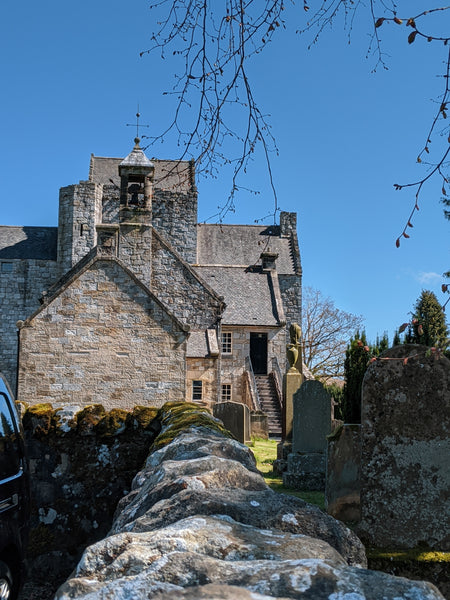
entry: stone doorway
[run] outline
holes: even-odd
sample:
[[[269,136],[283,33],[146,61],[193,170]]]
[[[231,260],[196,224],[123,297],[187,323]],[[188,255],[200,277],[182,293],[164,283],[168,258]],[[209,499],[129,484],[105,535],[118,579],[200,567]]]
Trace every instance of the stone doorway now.
[[[253,369],[255,375],[267,375],[267,369],[268,347],[267,333],[251,332],[250,335],[250,357]]]

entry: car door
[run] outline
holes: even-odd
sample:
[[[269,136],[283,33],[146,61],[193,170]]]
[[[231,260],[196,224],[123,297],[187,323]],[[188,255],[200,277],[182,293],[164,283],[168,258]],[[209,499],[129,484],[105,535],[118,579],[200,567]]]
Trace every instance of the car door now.
[[[28,505],[29,501],[28,486],[28,473],[22,432],[16,411],[8,395],[0,390],[0,598],[16,598],[18,591],[23,580],[24,569],[23,565],[28,522]]]

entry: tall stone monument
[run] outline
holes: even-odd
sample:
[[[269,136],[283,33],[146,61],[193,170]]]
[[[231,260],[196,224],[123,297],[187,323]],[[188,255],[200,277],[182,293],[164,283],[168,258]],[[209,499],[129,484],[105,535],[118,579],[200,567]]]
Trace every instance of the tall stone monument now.
[[[290,444],[292,440],[293,412],[293,398],[303,382],[302,369],[301,332],[301,328],[297,323],[293,323],[290,327],[290,342],[287,346],[287,356],[289,368],[284,377],[283,402],[283,426],[282,431],[283,441]]]
[[[290,336],[290,342],[287,346],[286,351],[288,369],[284,376],[283,383],[282,427],[282,440],[277,447],[277,460],[273,468],[280,473],[284,472],[286,468],[288,456],[292,450],[293,403],[294,396],[299,389],[303,381],[302,368],[301,334],[301,329],[298,323],[292,323],[289,330]]]
[[[405,345],[392,348],[383,354],[380,359],[370,365],[364,378],[362,394],[361,495],[361,522],[357,533],[369,543],[377,546],[412,547],[422,543],[431,548],[446,551],[450,551],[450,361],[423,346]]]

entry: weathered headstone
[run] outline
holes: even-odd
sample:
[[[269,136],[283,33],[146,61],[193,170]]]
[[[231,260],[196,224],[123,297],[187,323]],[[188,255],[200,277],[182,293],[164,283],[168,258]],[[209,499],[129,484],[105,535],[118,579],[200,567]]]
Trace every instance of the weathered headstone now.
[[[222,421],[226,429],[228,429],[236,438],[239,442],[244,443],[251,440],[250,421],[250,410],[246,405],[234,402],[221,402],[213,405],[213,412],[214,416]]]
[[[324,490],[325,486],[325,475],[327,436],[331,433],[332,423],[332,414],[331,397],[319,381],[305,381],[294,397],[293,433],[292,452],[288,457],[288,463],[287,472],[283,473],[283,481],[285,485],[299,489]]]
[[[433,549],[450,550],[450,362],[447,358],[431,353],[428,357],[425,346],[404,345],[390,349],[368,368],[363,382],[362,403],[361,503],[362,520],[358,531],[368,543],[378,546],[414,547],[424,543]]]
[[[252,437],[265,438],[266,440],[269,436],[268,423],[268,416],[261,411],[250,411],[250,432]]]
[[[360,520],[360,464],[361,442],[361,426],[357,424],[345,424],[338,428],[328,440],[327,453],[327,466],[325,496],[325,504],[328,514],[343,521],[350,522],[356,522]]]

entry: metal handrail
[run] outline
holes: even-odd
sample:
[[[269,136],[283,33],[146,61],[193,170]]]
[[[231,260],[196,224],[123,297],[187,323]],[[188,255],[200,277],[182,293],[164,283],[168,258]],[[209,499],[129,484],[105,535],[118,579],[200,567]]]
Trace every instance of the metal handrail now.
[[[251,361],[249,356],[246,356],[245,361],[245,367],[249,377],[249,385],[253,403],[256,410],[261,411],[261,406],[254,373]]]
[[[272,371],[271,373],[273,377],[276,389],[278,401],[281,409],[283,404],[283,392],[282,394],[283,384],[282,386],[283,376],[278,361],[277,357],[272,357]]]

